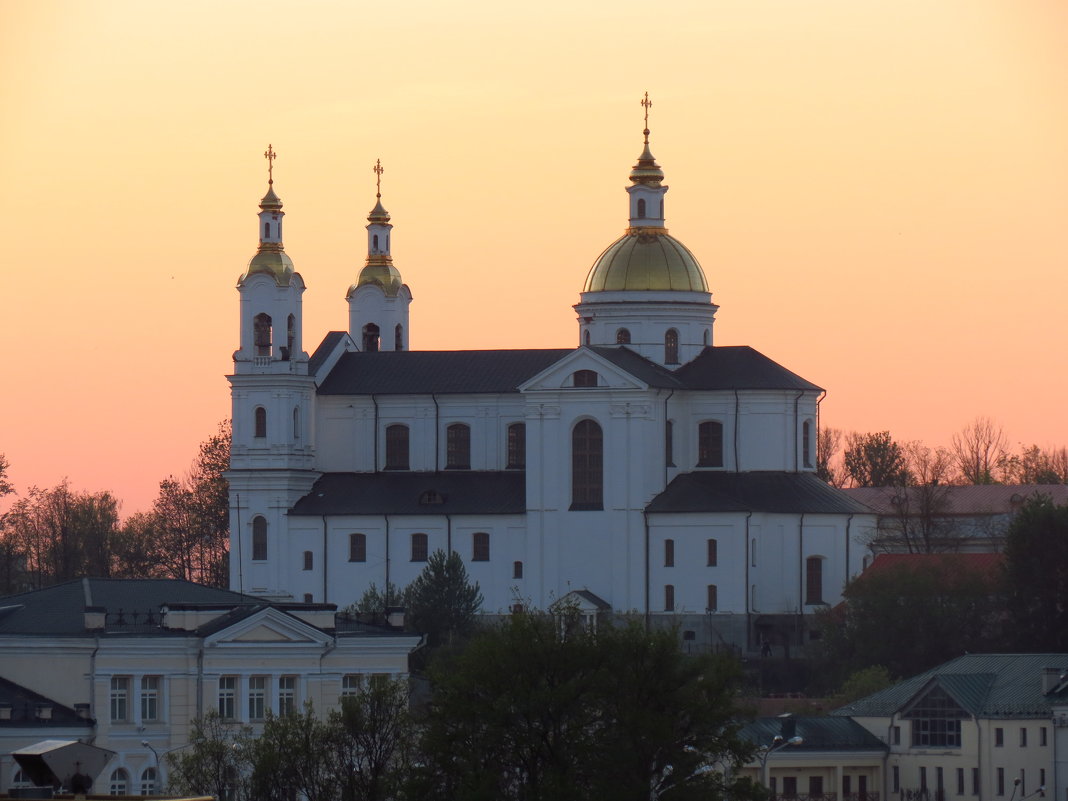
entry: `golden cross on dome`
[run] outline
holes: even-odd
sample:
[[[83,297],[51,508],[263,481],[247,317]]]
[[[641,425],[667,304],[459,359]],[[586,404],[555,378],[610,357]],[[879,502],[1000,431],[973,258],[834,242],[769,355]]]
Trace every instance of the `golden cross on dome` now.
[[[372,170],[376,173],[376,197],[381,198],[380,190],[381,176],[385,169],[381,165],[380,159],[378,159]]]
[[[263,153],[268,162],[269,184],[273,184],[273,162],[277,155],[270,143],[267,150]]]
[[[648,126],[649,112],[652,102],[649,98],[648,92],[645,92],[643,98],[640,102],[644,109],[644,129],[645,143],[648,144],[649,127]]]

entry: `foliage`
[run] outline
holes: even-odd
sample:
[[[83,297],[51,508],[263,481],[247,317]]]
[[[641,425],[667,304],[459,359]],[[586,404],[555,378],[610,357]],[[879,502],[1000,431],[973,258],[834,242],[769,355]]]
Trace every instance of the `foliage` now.
[[[1027,652],[1063,652],[1068,650],[1068,584],[1068,506],[1056,506],[1048,496],[1037,496],[1026,501],[1009,526],[1005,550],[1005,586],[1009,628],[1015,636],[1016,647]]]
[[[14,488],[8,478],[8,472],[10,465],[4,454],[0,453],[0,498],[14,492]]]
[[[816,471],[819,478],[831,485],[837,487],[843,487],[848,479],[843,468],[834,462],[839,450],[842,438],[842,430],[829,427],[820,427],[817,437],[817,454]]]
[[[187,796],[211,795],[226,801],[239,801],[247,797],[243,777],[246,773],[246,749],[251,733],[250,729],[223,721],[217,711],[211,710],[203,717],[192,721],[189,745],[165,756],[168,763],[169,788],[172,793]]]
[[[952,451],[963,484],[977,485],[998,483],[999,475],[1006,465],[1008,457],[1007,444],[1001,427],[988,418],[979,417],[952,437]]]
[[[817,623],[821,630],[820,657],[830,675],[844,677],[850,673],[874,665],[884,666],[894,677],[910,676],[967,651],[976,652],[999,650],[999,574],[975,567],[955,557],[931,555],[923,560],[868,571],[846,585],[843,604],[821,614]]]
[[[885,666],[881,665],[874,665],[852,672],[843,682],[839,688],[829,700],[830,708],[836,708],[873,694],[892,685],[895,681]]]
[[[845,469],[851,480],[853,486],[862,487],[903,486],[909,483],[909,473],[904,452],[901,446],[892,439],[889,431],[861,435],[854,433],[850,433],[844,456]]]
[[[957,543],[946,538],[950,527],[945,518],[948,501],[949,488],[946,483],[952,464],[951,454],[944,449],[932,449],[919,442],[906,443],[903,449],[908,466],[907,473],[910,485],[901,487],[892,499],[895,513],[880,523],[880,545],[891,550],[905,550],[910,553],[930,553],[942,550],[955,550]]]
[[[422,798],[557,800],[565,798],[680,799],[715,797],[726,792],[723,768],[744,761],[749,751],[736,736],[733,703],[739,676],[737,664],[725,658],[684,656],[672,631],[647,632],[640,624],[562,629],[557,617],[540,613],[518,613],[494,627],[480,630],[463,650],[433,664],[431,678],[434,694],[422,737],[423,763],[416,775],[414,794]],[[754,791],[747,783],[737,783],[729,788],[734,797],[745,797]]]
[[[322,746],[335,740],[335,728],[318,718],[309,703],[303,711],[282,715],[268,713],[260,736],[247,739],[246,746],[248,798],[258,801],[291,801],[295,796],[311,801],[332,801],[338,797],[338,780],[331,750]]]
[[[387,582],[384,589],[380,589],[373,581],[358,601],[348,607],[345,611],[349,614],[359,616],[362,621],[373,623],[382,624],[386,622],[386,611],[388,607],[396,605],[404,605],[403,593],[391,582]]]
[[[343,698],[340,712],[331,713],[330,721],[337,734],[330,742],[334,744],[337,774],[340,778],[343,801],[385,801],[398,795],[401,785],[410,774],[412,763],[412,749],[415,736],[413,723],[408,706],[408,687],[405,681],[372,680],[369,686],[355,696]]]
[[[1005,476],[1011,483],[1048,485],[1068,483],[1068,447],[1041,449],[1037,444],[1022,448],[1020,454],[1009,456],[1005,463]]]
[[[404,592],[407,609],[406,628],[426,634],[431,648],[451,643],[466,636],[472,629],[483,600],[478,583],[471,584],[462,557],[453,550],[448,555],[440,550],[433,552],[421,573]]]

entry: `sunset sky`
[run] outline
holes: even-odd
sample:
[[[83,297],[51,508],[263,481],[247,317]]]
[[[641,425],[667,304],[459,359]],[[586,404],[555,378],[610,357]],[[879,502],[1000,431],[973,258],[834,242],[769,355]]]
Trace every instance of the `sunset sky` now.
[[[266,189],[266,144],[276,149],[275,188],[286,206],[286,249],[305,280],[304,336],[310,352],[326,332],[347,326],[345,292],[364,262],[366,215],[374,203],[374,161],[383,160],[383,202],[393,216],[393,257],[415,297],[411,310],[412,349],[567,347],[578,343],[573,305],[592,261],[626,227],[626,177],[641,148],[641,93],[651,93],[652,150],[667,174],[667,226],[701,261],[717,304],[716,344],[748,344],[827,389],[822,424],[947,445],[952,434],[981,414],[1000,422],[1012,444],[1068,445],[1068,322],[1068,4],[1061,0],[756,0],[503,2],[188,0],[175,4],[142,0],[0,0],[0,224],[4,275],[0,329],[9,356],[0,398],[0,444],[19,492],[69,479],[77,489],[114,491],[127,514],[149,508],[160,478],[185,472],[199,445],[230,412],[227,380],[238,339],[236,281],[257,246],[257,202]]]

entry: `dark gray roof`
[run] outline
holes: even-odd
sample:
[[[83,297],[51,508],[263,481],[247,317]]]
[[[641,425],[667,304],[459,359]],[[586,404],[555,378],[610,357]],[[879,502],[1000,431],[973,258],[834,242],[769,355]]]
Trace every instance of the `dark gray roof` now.
[[[348,334],[342,331],[332,331],[327,333],[323,340],[311,356],[309,360],[309,374],[315,376],[326,360],[339,344]]]
[[[677,475],[662,493],[656,496],[645,509],[649,512],[742,512],[856,514],[871,514],[870,510],[824,482],[812,473],[696,471]]]
[[[79,716],[76,711],[34,691],[6,679],[0,677],[0,703],[11,706],[11,719],[0,720],[0,729],[15,727],[37,728],[44,727],[66,727],[79,726],[91,729],[94,721]],[[51,717],[47,719],[38,718],[37,711],[39,706],[50,706]]]
[[[932,683],[941,686],[963,709],[976,718],[1029,718],[1050,715],[1052,697],[1042,693],[1042,675],[1045,668],[1068,669],[1068,654],[1047,653],[1043,654],[974,654],[964,655],[904,681],[833,711],[833,715],[859,717],[887,717],[907,706]]]
[[[516,392],[519,385],[570,353],[571,349],[546,350],[417,351],[371,352],[350,352],[343,355],[317,391],[324,395],[362,395],[503,393]]]
[[[679,368],[674,374],[687,388],[697,390],[752,389],[792,389],[820,392],[822,388],[800,377],[749,346],[719,346],[705,348],[695,359]]]
[[[317,390],[323,395],[472,394],[517,392],[517,387],[574,351],[570,349],[546,349],[542,350],[511,350],[352,352],[343,354]],[[597,346],[589,349],[653,387],[699,390],[744,390],[781,389],[820,392],[821,388],[805,380],[748,346],[707,347],[692,361],[674,371],[662,367],[626,347]],[[314,372],[344,333],[331,332],[312,358]]]
[[[803,740],[801,744],[785,746],[782,751],[888,751],[888,746],[861,725],[846,717],[796,717],[789,719],[793,725],[793,734],[783,737],[800,736]],[[783,717],[762,717],[743,725],[739,733],[740,737],[760,747],[772,745],[776,736],[783,736]]]
[[[372,473],[325,473],[314,484],[310,493],[299,500],[290,511],[290,515],[364,515],[397,514],[419,515],[436,514],[520,514],[526,512],[525,493],[525,474],[520,471],[398,472]]]
[[[223,605],[256,604],[262,600],[230,591],[172,579],[126,579],[84,578],[49,587],[0,598],[0,635],[85,636],[86,632],[84,613],[88,607],[105,613],[106,626],[104,636],[128,636],[132,634],[152,634],[174,636],[175,632],[159,628],[159,609],[162,605],[184,603]]]

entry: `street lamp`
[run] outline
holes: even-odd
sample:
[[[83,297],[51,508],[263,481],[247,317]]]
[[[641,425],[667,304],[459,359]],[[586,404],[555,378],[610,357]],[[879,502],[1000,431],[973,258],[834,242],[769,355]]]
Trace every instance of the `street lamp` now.
[[[804,742],[802,736],[793,736],[789,738],[785,738],[781,735],[776,735],[773,739],[770,745],[762,746],[757,750],[757,754],[761,767],[761,781],[764,787],[769,787],[767,762],[771,754],[786,747],[800,745]]]

